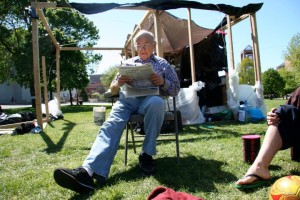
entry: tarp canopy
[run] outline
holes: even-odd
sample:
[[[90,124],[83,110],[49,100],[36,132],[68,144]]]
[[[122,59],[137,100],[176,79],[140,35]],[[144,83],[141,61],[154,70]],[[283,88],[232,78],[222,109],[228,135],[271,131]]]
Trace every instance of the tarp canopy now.
[[[146,9],[161,10],[165,10],[183,8],[189,8],[207,10],[217,11],[222,12],[228,15],[238,17],[244,14],[252,13],[256,12],[262,7],[263,3],[253,4],[249,4],[245,6],[241,7],[237,7],[229,5],[223,4],[205,4],[198,2],[194,1],[174,0],[154,0],[150,1],[145,1],[138,3],[127,3],[123,4],[113,3],[69,3],[73,8],[85,14],[94,14],[104,12],[109,10],[118,8],[119,9]]]
[[[94,14],[104,12],[113,9],[122,9],[145,10],[162,10],[160,11],[182,8],[189,8],[206,10],[217,11],[237,18],[245,14],[254,13],[262,7],[263,3],[251,4],[241,7],[236,7],[224,4],[204,4],[196,1],[170,0],[153,0],[151,1],[145,1],[138,3],[127,3],[123,4],[113,3],[69,3],[70,7],[75,9],[84,14]],[[160,12],[162,47],[164,53],[171,53],[180,50],[189,45],[189,38],[187,33],[188,21],[184,19],[180,19],[167,12]],[[209,35],[223,26],[227,24],[226,18],[224,18],[214,30],[201,27],[192,21],[191,26],[191,35],[193,44],[197,44]],[[150,17],[139,25],[141,29],[145,29],[154,33],[154,16]],[[126,51],[130,52],[132,47],[126,46]]]
[[[178,51],[189,45],[189,38],[187,33],[188,21],[184,19],[180,19],[165,11],[161,11],[159,15],[161,27],[161,40],[163,48],[163,53],[170,53]],[[197,25],[197,24],[192,21],[191,25],[191,29],[192,37],[193,44],[197,44],[213,32],[213,29],[207,29]],[[155,32],[154,27],[154,16],[152,15],[146,20],[145,20],[139,25],[140,29],[151,31],[153,33]],[[127,47],[130,52],[130,45],[129,48]]]

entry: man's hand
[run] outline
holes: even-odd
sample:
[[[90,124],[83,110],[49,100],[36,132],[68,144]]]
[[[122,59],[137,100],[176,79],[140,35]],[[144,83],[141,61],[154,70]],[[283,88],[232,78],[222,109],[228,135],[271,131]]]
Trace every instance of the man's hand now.
[[[150,81],[151,81],[153,85],[158,86],[163,86],[165,83],[164,79],[159,75],[157,74],[152,74],[150,77]]]
[[[116,83],[119,87],[123,86],[125,83],[129,83],[133,80],[128,76],[121,76],[117,79]]]
[[[118,77],[118,79],[112,82],[110,86],[111,91],[112,95],[115,95],[119,93],[120,87],[124,85],[126,83],[130,83],[132,81],[130,77],[128,76],[122,76]]]
[[[267,114],[267,124],[269,125],[273,125],[277,126],[280,120],[279,116],[274,112],[278,109],[274,108],[272,108],[271,111],[270,110]]]

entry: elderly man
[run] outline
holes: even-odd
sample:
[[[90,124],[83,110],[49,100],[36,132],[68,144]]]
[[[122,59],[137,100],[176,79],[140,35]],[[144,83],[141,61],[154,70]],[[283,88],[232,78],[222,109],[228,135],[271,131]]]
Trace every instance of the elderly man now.
[[[130,77],[126,76],[117,75],[115,80],[111,83],[110,88],[113,94],[120,94],[119,100],[115,104],[106,122],[101,127],[88,156],[84,161],[81,167],[74,169],[59,168],[54,171],[54,179],[60,186],[80,193],[92,191],[94,187],[93,177],[101,183],[104,183],[108,177],[111,166],[119,145],[123,130],[132,113],[138,113],[144,115],[144,125],[145,137],[142,148],[142,152],[139,156],[139,165],[145,174],[152,174],[155,169],[152,156],[156,154],[156,139],[163,123],[165,111],[165,101],[159,96],[147,96],[132,98],[125,98],[125,96],[120,88],[126,83],[130,83],[132,81]],[[156,43],[152,33],[141,29],[134,39],[135,45],[138,55],[126,61],[126,63],[140,63],[142,64],[151,63],[154,69],[155,73],[148,78],[154,86],[158,86],[161,94],[163,95],[176,96],[180,90],[180,86],[178,78],[174,68],[164,59],[154,55],[153,53]]]

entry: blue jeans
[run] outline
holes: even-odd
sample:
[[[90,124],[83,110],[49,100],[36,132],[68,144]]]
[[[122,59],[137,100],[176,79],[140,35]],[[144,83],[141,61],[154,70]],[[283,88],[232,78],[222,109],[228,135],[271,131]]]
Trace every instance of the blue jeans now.
[[[165,102],[161,97],[157,96],[152,96],[132,98],[125,98],[121,94],[119,100],[115,103],[107,120],[103,124],[100,129],[98,134],[93,144],[89,154],[83,163],[83,166],[90,168],[93,172],[106,178],[108,178],[109,171],[118,148],[122,134],[124,130],[126,124],[129,119],[131,114],[136,113],[144,115],[144,122],[145,138],[143,143],[142,150],[143,151],[150,155],[156,155],[156,140],[159,132],[163,123],[165,111]]]

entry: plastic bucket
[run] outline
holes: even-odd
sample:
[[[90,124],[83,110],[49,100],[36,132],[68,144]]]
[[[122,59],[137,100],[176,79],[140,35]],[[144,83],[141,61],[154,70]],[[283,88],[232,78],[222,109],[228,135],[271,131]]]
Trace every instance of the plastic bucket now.
[[[94,122],[96,125],[100,125],[100,126],[104,123],[105,119],[106,111],[106,107],[93,107]]]

